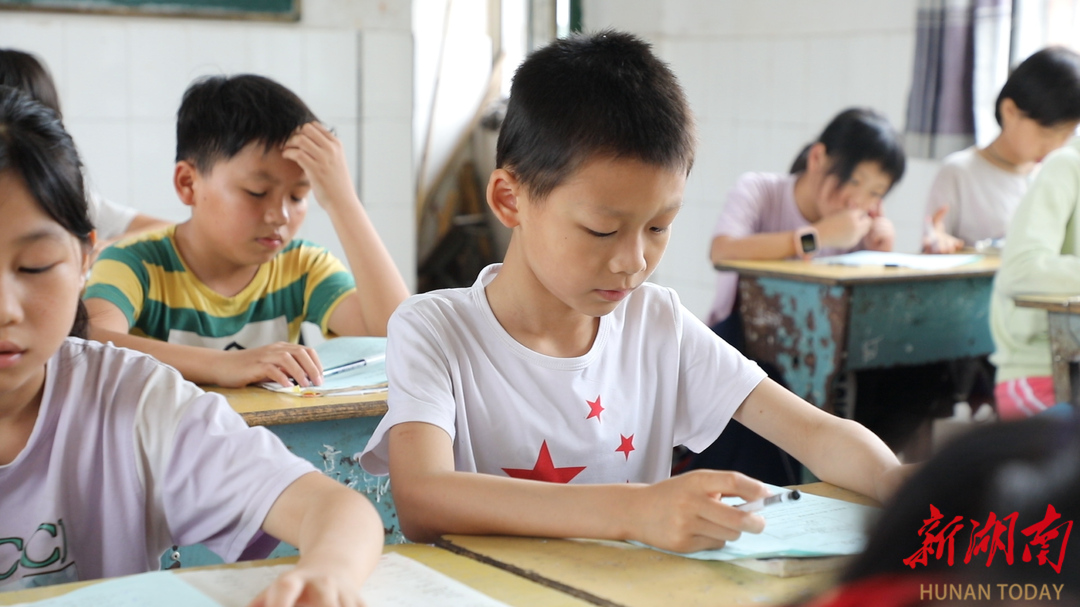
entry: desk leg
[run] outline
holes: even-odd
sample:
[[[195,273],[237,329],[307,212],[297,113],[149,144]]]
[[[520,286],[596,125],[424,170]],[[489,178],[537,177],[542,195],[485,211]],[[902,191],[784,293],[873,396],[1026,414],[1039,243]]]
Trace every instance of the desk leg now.
[[[1080,315],[1054,312],[1048,312],[1048,319],[1052,361],[1052,373],[1057,403],[1068,402],[1080,408],[1080,337]]]
[[[338,420],[267,426],[295,454],[310,462],[326,475],[364,494],[376,508],[383,521],[386,544],[406,543],[400,529],[390,489],[388,477],[375,477],[363,471],[354,456],[363,450],[382,417],[378,416]],[[202,545],[180,547],[174,556],[172,549],[161,558],[163,568],[168,568],[178,562],[184,567],[220,564],[223,560]],[[270,558],[297,555],[297,549],[283,542],[271,553]]]
[[[842,365],[850,295],[844,287],[763,277],[739,277],[739,310],[743,319],[746,342],[746,354],[753,359],[776,365],[791,391],[810,402],[831,412],[834,408],[832,384]]]

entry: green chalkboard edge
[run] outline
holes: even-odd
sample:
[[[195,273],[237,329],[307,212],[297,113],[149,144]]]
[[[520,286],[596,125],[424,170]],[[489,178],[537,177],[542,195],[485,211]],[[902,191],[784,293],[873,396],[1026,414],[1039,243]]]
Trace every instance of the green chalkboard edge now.
[[[14,2],[7,0],[0,0],[0,10],[6,10],[30,12],[52,12],[147,17],[167,17],[251,21],[299,22],[302,0],[292,0],[292,10],[285,12],[261,12],[232,9],[203,8],[175,5],[155,5],[125,6],[106,4],[96,4],[84,1],[72,1],[60,0],[52,4],[46,3]]]

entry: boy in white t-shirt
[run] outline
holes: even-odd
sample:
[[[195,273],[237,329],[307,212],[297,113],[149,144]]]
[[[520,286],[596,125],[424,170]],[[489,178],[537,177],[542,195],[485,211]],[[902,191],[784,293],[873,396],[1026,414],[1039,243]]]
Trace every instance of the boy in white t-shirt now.
[[[402,529],[410,539],[427,542],[447,533],[634,539],[665,549],[688,551],[718,547],[745,531],[760,532],[765,520],[719,502],[721,494],[757,500],[769,493],[762,483],[737,473],[703,470],[669,479],[673,447],[682,444],[698,451],[711,443],[732,417],[787,449],[822,479],[882,500],[903,476],[896,458],[879,439],[856,423],[829,415],[781,388],[687,311],[673,291],[645,282],[662,256],[681,202],[695,147],[691,114],[677,79],[641,39],[609,31],[557,41],[529,56],[516,73],[486,197],[491,209],[514,232],[503,265],[486,268],[471,288],[437,291],[408,299],[390,319],[387,366],[390,382],[389,409],[361,458],[368,472],[391,475]]]
[[[1004,238],[1012,216],[1027,191],[1038,165],[1046,155],[1064,145],[1075,132],[1080,121],[1080,55],[1064,47],[1049,47],[1035,53],[1022,62],[1010,75],[998,96],[994,113],[1002,132],[985,148],[970,147],[947,156],[931,188],[927,204],[923,251],[929,253],[950,253],[983,240]]]

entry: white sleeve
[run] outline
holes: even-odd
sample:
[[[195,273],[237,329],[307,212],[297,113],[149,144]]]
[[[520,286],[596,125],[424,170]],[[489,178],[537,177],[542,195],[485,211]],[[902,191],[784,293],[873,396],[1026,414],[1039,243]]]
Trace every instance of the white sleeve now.
[[[105,198],[86,182],[84,185],[92,223],[97,231],[97,239],[102,240],[110,240],[124,234],[131,223],[138,213],[136,209],[118,204]]]
[[[700,452],[713,443],[749,394],[766,376],[765,372],[718,336],[684,307],[680,303],[676,294],[670,291],[676,312],[676,326],[680,336],[680,358],[677,406],[675,429],[675,442],[685,446],[695,452]]]
[[[397,309],[389,321],[386,362],[389,389],[388,398],[388,411],[379,424],[360,458],[361,465],[369,474],[384,475],[389,473],[389,462],[387,432],[395,425],[407,422],[422,422],[434,425],[446,431],[453,440],[456,435],[456,404],[453,387],[451,363],[442,346],[443,342],[432,324],[417,307],[407,302]]]
[[[272,505],[285,488],[301,476],[315,470],[314,466],[289,452],[277,437],[264,428],[248,426],[220,394],[205,392],[165,365],[156,364],[145,378],[137,413],[135,431],[137,463],[146,493],[149,554],[158,554],[170,545],[204,544],[227,561],[235,561],[252,542],[262,537],[261,526]]]

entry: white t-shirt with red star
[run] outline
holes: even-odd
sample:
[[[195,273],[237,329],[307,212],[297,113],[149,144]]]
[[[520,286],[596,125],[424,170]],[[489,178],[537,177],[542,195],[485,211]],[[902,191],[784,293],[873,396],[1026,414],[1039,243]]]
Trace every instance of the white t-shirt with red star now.
[[[412,297],[400,306],[389,321],[386,365],[389,382],[388,410],[360,458],[363,466],[370,474],[388,474],[388,429],[403,422],[424,422],[443,428],[453,440],[456,470],[565,483],[657,482],[670,476],[672,448],[680,444],[698,452],[712,443],[765,373],[717,336],[682,306],[674,291],[647,282],[630,294],[614,311],[600,318],[598,333],[589,352],[577,358],[558,358],[542,355],[520,344],[499,324],[488,303],[485,288],[499,271],[499,264],[483,269],[473,287],[437,291]]]

